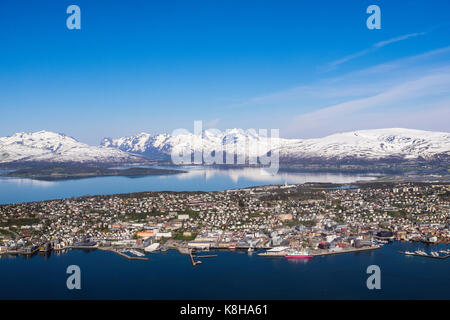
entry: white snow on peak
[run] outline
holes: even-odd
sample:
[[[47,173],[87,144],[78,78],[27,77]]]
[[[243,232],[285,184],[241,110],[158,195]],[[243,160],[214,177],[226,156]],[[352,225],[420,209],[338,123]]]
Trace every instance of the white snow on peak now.
[[[120,162],[135,161],[141,158],[137,156],[129,154],[119,150],[108,148],[90,146],[80,142],[73,138],[63,134],[51,132],[43,130],[38,132],[29,133],[23,132],[14,134],[11,136],[0,138],[0,163],[14,162],[18,161],[23,162],[41,161],[42,162]]]
[[[311,158],[340,159],[348,157],[368,159],[379,159],[393,156],[406,159],[425,158],[430,158],[438,154],[450,155],[450,134],[445,132],[437,132],[398,128],[388,128],[384,129],[362,130],[334,134],[322,138],[306,139],[270,139],[270,130],[265,137],[255,130],[229,129],[224,132],[211,130],[205,130],[201,137],[191,133],[181,134],[174,136],[166,134],[153,135],[142,133],[136,136],[116,139],[103,139],[102,146],[117,148],[124,151],[142,154],[169,154],[174,147],[187,149],[192,151],[201,150],[205,152],[210,152],[228,147],[236,148],[238,154],[259,155],[275,149],[279,150],[280,156],[299,159],[304,158]]]

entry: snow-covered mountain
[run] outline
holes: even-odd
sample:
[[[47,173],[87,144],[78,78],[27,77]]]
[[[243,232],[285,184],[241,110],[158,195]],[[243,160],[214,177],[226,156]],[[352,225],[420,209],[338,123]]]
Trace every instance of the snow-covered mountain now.
[[[225,132],[215,132],[211,130],[204,130],[202,136],[193,134],[188,132],[180,134],[174,135],[165,134],[151,135],[147,133],[142,133],[135,136],[125,137],[117,139],[104,138],[100,144],[104,147],[116,148],[123,151],[147,156],[166,157],[170,157],[171,152],[175,147],[179,150],[185,149],[191,152],[199,151],[210,152],[214,150],[220,150],[227,147],[237,147],[237,154],[249,154],[257,156],[261,153],[270,151],[270,144],[267,145],[268,139],[251,130],[232,129]]]
[[[236,149],[238,154],[244,154],[258,156],[272,150],[278,150],[281,158],[294,160],[303,159],[315,159],[319,158],[325,160],[351,158],[359,159],[376,160],[394,157],[407,160],[420,158],[431,159],[438,155],[450,156],[450,134],[445,132],[436,132],[397,128],[365,130],[334,134],[326,137],[313,139],[271,139],[269,133],[269,139],[251,130],[234,129],[223,132],[204,131],[202,137],[189,133],[172,136],[167,134],[152,135],[144,133],[134,136],[115,139],[105,138],[100,144],[105,147],[115,148],[128,152],[149,156],[168,157],[174,148],[195,151],[211,152],[215,150],[232,150]]]
[[[163,134],[153,135],[142,133],[135,136],[116,139],[104,138],[100,146],[90,146],[65,135],[46,131],[30,133],[17,133],[11,136],[0,138],[0,163],[21,162],[85,162],[112,163],[139,162],[143,160],[142,155],[153,158],[169,158],[172,150],[187,150],[192,153],[198,151],[204,154],[222,150],[228,153],[234,153],[241,155],[259,156],[270,151],[278,151],[282,161],[292,161],[306,159],[319,159],[328,160],[351,159],[380,160],[393,157],[406,160],[419,159],[450,158],[450,133],[394,128],[390,129],[365,130],[334,134],[326,137],[314,139],[287,139],[279,138],[275,139],[267,138],[263,135],[253,130],[232,129],[224,132],[207,130],[200,136],[187,132],[176,135]]]
[[[362,159],[380,159],[393,157],[405,159],[415,159],[419,158],[428,159],[434,158],[437,155],[445,155],[450,156],[450,133],[425,131],[399,128],[390,128],[386,129],[364,130],[334,134],[323,138],[299,140],[292,140],[287,147],[282,151],[285,156],[299,158],[317,157],[327,159],[357,158]]]
[[[21,162],[93,162],[109,163],[130,162],[143,160],[140,156],[131,154],[115,149],[100,147],[94,147],[80,142],[71,137],[61,134],[45,131],[30,133],[17,133],[11,136],[0,138],[0,163]]]

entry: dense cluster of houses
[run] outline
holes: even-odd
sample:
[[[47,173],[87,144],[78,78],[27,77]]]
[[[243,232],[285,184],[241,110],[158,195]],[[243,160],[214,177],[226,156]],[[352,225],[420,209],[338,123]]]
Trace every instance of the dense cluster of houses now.
[[[51,242],[56,249],[70,246],[88,237],[105,246],[118,245],[138,245],[147,239],[195,248],[212,247],[237,248],[269,248],[278,246],[305,247],[338,250],[345,247],[369,245],[374,238],[385,238],[409,241],[446,242],[450,241],[449,217],[450,207],[449,196],[450,186],[445,184],[373,184],[356,187],[327,187],[315,184],[272,186],[215,192],[150,192],[124,195],[94,196],[48,201],[4,205],[0,206],[0,253],[13,250],[32,250],[43,243]],[[382,230],[388,233],[380,236]]]

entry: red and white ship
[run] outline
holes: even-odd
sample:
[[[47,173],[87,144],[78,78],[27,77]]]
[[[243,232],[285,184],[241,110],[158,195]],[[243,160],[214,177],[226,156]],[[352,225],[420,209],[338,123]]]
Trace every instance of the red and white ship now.
[[[311,258],[315,255],[309,253],[306,251],[293,251],[288,253],[284,256],[287,258]]]

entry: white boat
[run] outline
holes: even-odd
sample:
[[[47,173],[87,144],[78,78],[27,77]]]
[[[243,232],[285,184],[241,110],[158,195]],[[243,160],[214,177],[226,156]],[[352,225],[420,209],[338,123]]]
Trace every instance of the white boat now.
[[[435,252],[431,252],[431,256],[432,255],[436,257],[440,256],[439,255],[439,253]]]
[[[160,245],[159,243],[154,243],[144,248],[144,251],[147,252],[153,252],[159,249]]]
[[[315,255],[309,253],[309,252],[305,250],[301,251],[294,250],[290,250],[285,256],[287,258],[311,258]]]

